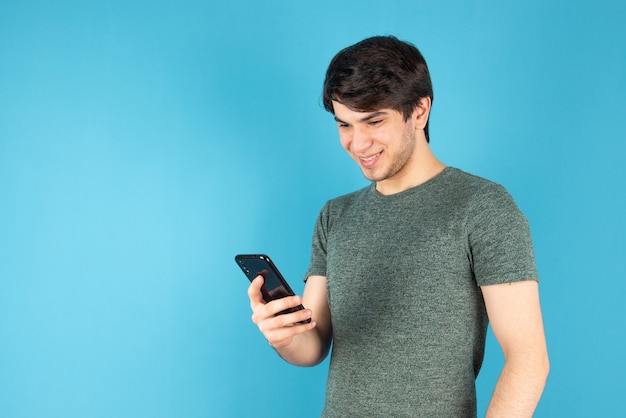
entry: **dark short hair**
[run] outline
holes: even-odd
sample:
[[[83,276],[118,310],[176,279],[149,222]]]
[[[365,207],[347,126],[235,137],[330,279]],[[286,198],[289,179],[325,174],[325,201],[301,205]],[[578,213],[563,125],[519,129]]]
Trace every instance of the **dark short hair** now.
[[[406,120],[410,118],[415,108],[425,96],[433,100],[433,89],[427,65],[420,51],[412,44],[399,40],[393,36],[376,36],[361,41],[340,51],[331,61],[327,70],[323,90],[323,103],[326,110],[334,114],[332,101],[336,101],[354,110],[366,112],[387,108],[401,112]],[[426,138],[429,142],[428,121],[425,127]]]

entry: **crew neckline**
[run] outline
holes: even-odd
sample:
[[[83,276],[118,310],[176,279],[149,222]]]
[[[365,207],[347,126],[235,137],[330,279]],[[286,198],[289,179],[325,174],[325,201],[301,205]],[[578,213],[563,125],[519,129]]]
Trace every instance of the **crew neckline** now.
[[[383,199],[401,198],[402,196],[420,192],[429,188],[435,183],[439,182],[443,178],[448,176],[452,171],[457,170],[456,168],[450,166],[446,166],[443,170],[431,178],[422,183],[407,189],[390,195],[386,195],[379,193],[376,189],[376,183],[372,182],[369,187],[370,193],[378,198]]]

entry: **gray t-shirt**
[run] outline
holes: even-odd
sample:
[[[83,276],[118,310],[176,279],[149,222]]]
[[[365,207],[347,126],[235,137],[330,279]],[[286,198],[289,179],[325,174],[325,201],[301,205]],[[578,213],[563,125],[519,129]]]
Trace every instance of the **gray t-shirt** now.
[[[306,276],[317,275],[326,276],[333,331],[333,343],[323,417],[366,417],[387,416],[460,417],[476,416],[475,380],[482,363],[488,321],[480,286],[526,280],[538,280],[528,223],[510,196],[502,186],[453,168],[448,168],[426,183],[397,194],[384,196],[377,193],[374,184],[355,192],[329,201],[319,215],[314,231],[311,260]]]

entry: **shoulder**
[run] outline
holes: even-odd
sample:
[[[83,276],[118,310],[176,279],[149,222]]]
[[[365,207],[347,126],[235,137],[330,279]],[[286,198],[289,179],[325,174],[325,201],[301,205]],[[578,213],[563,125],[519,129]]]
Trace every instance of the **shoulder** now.
[[[351,207],[352,207],[365,199],[372,193],[372,188],[375,187],[371,184],[363,188],[347,194],[340,196],[334,198],[327,201],[322,211],[333,213],[342,212]]]
[[[356,191],[328,200],[322,208],[319,213],[316,225],[317,230],[322,230],[329,231],[338,220],[345,218],[346,213],[354,212],[358,212],[362,202],[366,200],[368,195],[371,195],[372,185],[370,185]]]
[[[527,221],[513,198],[504,186],[500,184],[476,175],[470,174],[458,169],[450,169],[444,186],[440,192],[446,195],[447,202],[454,202],[453,206],[460,210],[465,219],[466,229],[471,230],[478,230],[483,231],[490,226],[498,226],[505,229],[515,225],[526,227]]]
[[[431,188],[431,196],[433,203],[441,207],[441,210],[471,216],[471,213],[478,209],[480,211],[483,205],[491,206],[502,200],[512,200],[507,191],[503,186],[490,180],[484,178],[449,166],[435,183],[435,187]]]
[[[504,191],[504,187],[499,184],[487,179],[461,170],[457,168],[449,167],[447,172],[445,188],[457,192],[465,192],[463,193],[472,196],[495,190]]]

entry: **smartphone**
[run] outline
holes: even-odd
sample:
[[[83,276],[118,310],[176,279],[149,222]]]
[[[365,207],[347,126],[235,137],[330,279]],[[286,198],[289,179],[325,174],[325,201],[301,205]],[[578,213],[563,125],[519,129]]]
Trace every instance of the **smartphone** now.
[[[250,281],[254,280],[258,275],[262,275],[265,279],[261,290],[264,301],[269,302],[273,300],[295,295],[290,287],[280,272],[269,257],[263,254],[241,254],[235,256],[235,261]],[[281,311],[277,315],[294,312],[305,309],[301,304],[299,306]],[[311,323],[311,318],[297,323]]]

